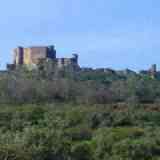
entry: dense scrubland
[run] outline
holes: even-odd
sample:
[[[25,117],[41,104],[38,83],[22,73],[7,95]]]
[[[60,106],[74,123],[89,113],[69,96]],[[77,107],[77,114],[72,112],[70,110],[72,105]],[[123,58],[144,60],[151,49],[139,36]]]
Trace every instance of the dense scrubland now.
[[[1,106],[0,115],[0,159],[15,160],[71,160],[117,160],[121,159],[126,160],[156,160],[160,159],[160,105],[126,105],[122,104],[110,105],[91,105],[55,104],[35,105],[31,105]]]
[[[111,71],[105,72],[97,70],[85,71],[79,71],[75,72],[70,68],[65,68],[62,70],[58,70],[54,69],[52,62],[39,67],[41,69],[29,71],[25,68],[21,67],[15,70],[0,74],[0,103],[7,103],[20,104],[31,103],[62,102],[66,103],[71,102],[79,104],[97,104],[124,103],[159,103],[160,99],[160,77],[152,77],[148,75],[138,74],[132,71],[124,72],[126,71],[116,72]]]
[[[51,64],[44,64],[40,70],[29,71],[24,68],[20,68],[14,71],[10,71],[5,73],[1,73],[0,78],[0,160],[160,160],[160,80],[146,75],[137,74],[133,72],[121,72],[117,73],[113,72],[109,72],[105,73],[100,71],[84,71],[74,72],[69,68],[59,71],[54,70]]]

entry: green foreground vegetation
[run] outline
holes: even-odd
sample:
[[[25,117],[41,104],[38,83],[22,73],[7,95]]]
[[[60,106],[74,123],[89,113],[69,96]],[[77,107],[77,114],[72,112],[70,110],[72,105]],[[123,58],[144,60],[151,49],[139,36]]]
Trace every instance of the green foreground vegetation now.
[[[0,160],[160,160],[160,77],[140,74],[130,71],[120,72],[110,71],[104,72],[100,70],[79,71],[75,72],[70,68],[66,68],[58,71],[54,68],[54,64],[48,62],[45,64],[40,64],[39,69],[30,71],[22,67],[15,69],[17,70],[0,73]]]
[[[0,114],[0,160],[160,160],[160,105],[127,105],[123,104],[101,105],[85,105],[61,104],[30,105],[1,105]]]

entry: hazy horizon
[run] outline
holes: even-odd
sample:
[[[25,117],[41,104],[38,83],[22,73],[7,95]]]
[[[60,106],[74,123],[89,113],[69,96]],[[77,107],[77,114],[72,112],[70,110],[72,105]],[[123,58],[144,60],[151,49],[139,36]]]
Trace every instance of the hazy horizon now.
[[[12,50],[18,46],[24,46],[24,47],[40,45],[55,45],[56,47],[58,57],[70,57],[75,52],[79,54],[80,60],[79,62],[81,66],[97,68],[106,67],[116,69],[122,69],[129,68],[135,70],[147,69],[154,63],[160,66],[160,41],[159,37],[160,33],[160,23],[159,19],[160,15],[160,1],[156,0],[142,0],[140,1],[136,0],[132,1],[126,0],[93,0],[95,1],[85,0],[37,0],[32,1],[30,0],[25,1],[17,0],[12,1],[6,0],[1,2],[0,9],[0,36],[1,34],[0,41],[1,44],[0,49],[0,69],[4,69],[7,63],[12,63]]]

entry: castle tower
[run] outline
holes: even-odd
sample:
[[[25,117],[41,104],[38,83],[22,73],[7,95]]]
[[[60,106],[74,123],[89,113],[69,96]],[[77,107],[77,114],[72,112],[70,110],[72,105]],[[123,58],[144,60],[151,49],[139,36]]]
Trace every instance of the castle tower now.
[[[13,64],[18,65],[34,65],[38,64],[41,59],[44,59],[49,58],[55,60],[56,58],[56,51],[54,46],[34,46],[26,48],[20,47],[16,47],[18,48],[14,49],[14,53]]]
[[[75,64],[78,64],[78,54],[73,54],[73,60]]]
[[[157,65],[155,64],[153,64],[151,68],[152,73],[153,72],[157,72]]]
[[[14,64],[17,65],[22,65],[23,63],[23,59],[24,55],[23,51],[23,47],[19,47],[15,49],[14,52]]]
[[[47,57],[52,59],[56,59],[56,53],[55,46],[51,45],[53,46],[48,46],[47,49]]]
[[[150,69],[149,71],[150,75],[154,78],[156,76],[157,72],[157,65],[155,64],[153,64]]]

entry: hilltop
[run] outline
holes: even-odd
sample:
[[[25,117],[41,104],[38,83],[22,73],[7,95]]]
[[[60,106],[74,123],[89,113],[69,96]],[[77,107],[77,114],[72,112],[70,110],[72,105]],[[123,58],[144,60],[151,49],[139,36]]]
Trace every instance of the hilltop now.
[[[11,160],[77,160],[117,160],[121,159],[126,160],[158,160],[160,157],[159,119],[160,121],[160,73],[157,69],[156,65],[152,65],[151,68],[146,71],[135,72],[128,69],[119,71],[108,68],[100,68],[96,69],[88,68],[82,68],[78,62],[78,55],[76,54],[71,58],[57,58],[54,47],[42,47],[22,48],[15,49],[16,53],[12,64],[8,66],[8,70],[0,73],[0,160],[6,159]]]
[[[14,50],[14,54],[13,63],[8,66],[8,70],[0,73],[0,103],[33,103],[56,102],[69,102],[81,104],[92,104],[125,103],[156,103],[160,101],[160,71],[157,71],[157,65],[152,65],[150,69],[142,71],[138,73],[128,69],[120,71],[118,71],[108,68],[100,68],[96,69],[88,68],[83,68],[79,65],[78,60],[78,55],[74,53],[74,57],[70,58],[57,58],[57,53],[54,46],[45,46],[35,47],[28,47],[30,48],[19,47]]]
[[[1,72],[0,77],[0,103],[35,103],[58,102],[69,102],[81,104],[93,104],[124,103],[155,103],[159,102],[160,98],[160,84],[159,71],[155,71],[155,66],[148,70],[137,73],[128,69],[121,71],[117,71],[110,69],[100,69],[82,68],[78,67],[75,71],[75,68],[71,65],[64,66],[60,68],[51,60],[42,61],[36,65],[36,68],[32,69],[25,65],[18,65],[15,69],[9,70],[5,72]]]

